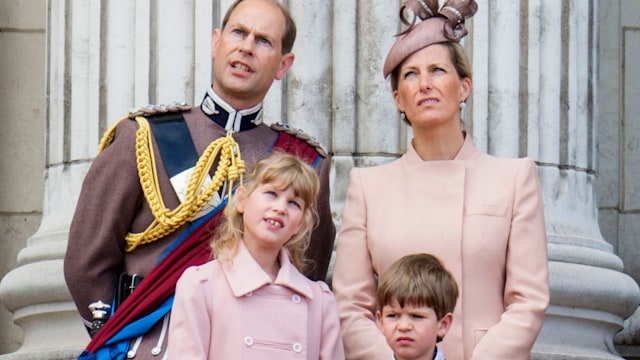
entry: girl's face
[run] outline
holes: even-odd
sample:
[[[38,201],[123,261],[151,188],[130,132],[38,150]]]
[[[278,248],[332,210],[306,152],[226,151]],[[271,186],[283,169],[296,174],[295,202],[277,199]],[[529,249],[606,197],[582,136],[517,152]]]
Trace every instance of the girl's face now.
[[[303,199],[295,194],[291,187],[283,189],[272,182],[257,186],[251,193],[247,194],[244,186],[238,189],[238,200],[237,211],[243,214],[244,230],[244,241],[249,249],[261,251],[265,250],[276,252],[299,231],[303,223],[304,213],[306,205]]]
[[[398,88],[393,94],[398,110],[405,113],[406,117],[411,123],[414,128],[423,127],[431,127],[452,121],[459,122],[459,103],[468,97],[472,81],[468,78],[460,79],[452,62],[450,53],[448,48],[441,44],[435,44],[426,47],[409,56],[400,66],[398,74]]]

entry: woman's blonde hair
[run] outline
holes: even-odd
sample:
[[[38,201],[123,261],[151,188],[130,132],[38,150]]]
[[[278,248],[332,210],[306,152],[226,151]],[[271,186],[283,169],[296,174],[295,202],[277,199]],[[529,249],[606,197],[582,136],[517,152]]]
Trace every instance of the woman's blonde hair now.
[[[274,184],[283,189],[292,188],[295,194],[304,200],[303,223],[300,229],[284,246],[288,250],[291,261],[299,271],[303,271],[306,261],[304,254],[309,245],[310,235],[316,224],[317,218],[316,200],[319,190],[319,180],[315,171],[299,157],[281,152],[274,152],[255,163],[243,186],[246,190],[241,197],[243,199],[249,196],[259,186],[263,184]],[[218,226],[215,234],[210,244],[214,258],[226,261],[231,261],[237,251],[239,241],[243,238],[244,227],[243,214],[238,212],[237,207],[240,195],[231,197],[224,211],[224,218]]]

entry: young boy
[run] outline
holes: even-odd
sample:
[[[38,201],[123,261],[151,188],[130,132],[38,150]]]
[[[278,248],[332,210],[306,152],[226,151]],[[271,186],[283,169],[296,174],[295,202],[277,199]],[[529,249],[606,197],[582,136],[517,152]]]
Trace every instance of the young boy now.
[[[395,262],[391,266],[380,278],[377,293],[378,310],[376,316],[378,326],[385,337],[394,354],[391,360],[445,360],[444,355],[438,350],[436,343],[442,340],[450,328],[453,318],[453,313],[458,295],[458,289],[456,281],[435,256],[429,254],[422,253],[405,256]]]

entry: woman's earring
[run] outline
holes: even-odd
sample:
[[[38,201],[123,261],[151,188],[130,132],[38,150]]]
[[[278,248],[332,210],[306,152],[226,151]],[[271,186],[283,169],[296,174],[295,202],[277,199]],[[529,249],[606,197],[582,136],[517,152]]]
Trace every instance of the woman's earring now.
[[[464,118],[465,112],[464,113],[466,106],[466,101],[462,100],[461,102],[460,100],[459,109],[460,107],[459,116],[461,123],[463,118]]]
[[[407,120],[406,119],[406,115],[405,112],[400,112],[400,116],[403,121]]]

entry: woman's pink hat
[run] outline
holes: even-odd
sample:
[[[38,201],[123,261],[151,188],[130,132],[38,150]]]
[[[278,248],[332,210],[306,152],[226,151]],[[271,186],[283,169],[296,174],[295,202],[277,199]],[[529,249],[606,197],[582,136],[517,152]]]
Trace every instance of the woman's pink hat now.
[[[438,0],[407,0],[400,9],[400,20],[409,27],[397,36],[399,37],[390,50],[385,61],[383,72],[385,78],[401,63],[409,56],[420,49],[433,44],[449,42],[458,42],[468,33],[463,23],[477,12],[476,0],[447,0],[438,11]],[[411,21],[407,18],[407,14],[411,17]],[[416,24],[418,17],[421,21]]]

